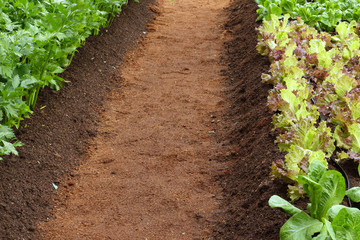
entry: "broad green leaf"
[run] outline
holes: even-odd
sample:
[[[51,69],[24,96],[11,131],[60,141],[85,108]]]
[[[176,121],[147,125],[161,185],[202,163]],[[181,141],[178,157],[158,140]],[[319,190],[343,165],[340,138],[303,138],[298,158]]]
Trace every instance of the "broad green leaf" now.
[[[341,10],[338,9],[336,10],[330,8],[330,9],[322,14],[322,16],[321,23],[325,24],[327,26],[327,30],[330,31],[334,30],[333,29],[340,20],[341,20],[342,14]]]
[[[334,205],[334,206],[330,208],[327,214],[327,216],[331,222],[336,216],[337,216],[341,209],[342,210],[344,208],[346,208],[346,206],[342,205]]]
[[[354,187],[346,191],[346,195],[353,201],[356,202],[360,202],[360,187]]]
[[[281,0],[281,1],[280,5],[283,10],[284,8],[284,12],[286,13],[290,13],[291,14],[295,10],[296,4],[296,0]]]
[[[336,240],[335,236],[335,232],[334,234],[331,224],[328,220],[324,219],[323,220],[325,223],[322,228],[319,235],[315,237],[312,238],[312,240],[330,240],[330,236],[331,236],[333,240]]]
[[[14,89],[18,87],[20,84],[20,77],[17,75],[15,75],[12,80],[12,86]]]
[[[280,231],[280,240],[300,240],[311,239],[314,234],[321,231],[322,227],[323,227],[323,223],[318,220],[311,217],[304,212],[302,211],[298,213],[297,213],[290,218],[282,227]]]
[[[319,181],[323,175],[326,171],[326,169],[325,165],[321,162],[322,161],[317,159],[310,163],[309,168],[309,174],[308,174],[310,178],[311,179],[316,182],[320,182]]]
[[[303,184],[304,191],[308,194],[310,202],[311,202],[311,208],[310,213],[312,217],[316,217],[318,219],[322,219],[315,216],[318,211],[319,206],[320,207],[318,203],[319,203],[319,196],[321,196],[323,192],[323,187],[317,182],[306,176],[298,176],[297,179],[299,182]]]
[[[271,14],[276,14],[274,15],[280,16],[282,13],[282,9],[275,4],[271,4],[270,6],[270,10]]]
[[[276,195],[273,195],[269,200],[269,205],[273,208],[281,208],[287,213],[291,215],[295,215],[297,213],[301,212],[301,210],[297,208],[290,203],[284,199]]]
[[[317,194],[312,202],[311,215],[317,219],[321,219],[326,216],[327,212],[332,206],[337,205],[342,202],[345,195],[345,191],[346,187],[344,178],[341,173],[333,170],[329,170],[323,174],[319,181],[319,185],[323,186],[320,194]]]
[[[358,240],[360,237],[360,210],[355,208],[342,208],[333,220],[332,222],[332,226],[335,232],[336,236],[337,239],[342,240]]]

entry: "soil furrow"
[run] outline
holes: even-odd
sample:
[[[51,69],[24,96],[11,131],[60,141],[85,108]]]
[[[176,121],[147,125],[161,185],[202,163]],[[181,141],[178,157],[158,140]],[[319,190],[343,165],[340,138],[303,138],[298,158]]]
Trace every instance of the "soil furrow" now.
[[[261,82],[261,73],[268,73],[269,63],[266,57],[261,56],[256,50],[257,38],[258,34],[256,29],[261,23],[256,21],[257,4],[252,0],[234,0],[228,10],[229,18],[225,26],[228,31],[232,33],[232,39],[226,43],[226,51],[225,62],[229,64],[224,74],[227,79],[227,100],[231,106],[225,110],[224,118],[222,144],[226,147],[231,149],[231,155],[226,156],[222,155],[218,156],[219,161],[224,162],[229,166],[230,171],[219,175],[219,180],[223,189],[224,198],[220,208],[224,211],[220,215],[224,220],[218,222],[215,232],[216,239],[227,240],[259,240],[270,240],[279,239],[280,228],[289,216],[281,211],[270,208],[268,201],[271,196],[276,194],[286,198],[287,184],[279,179],[274,181],[270,175],[270,169],[272,162],[283,158],[284,153],[280,153],[277,146],[274,142],[277,133],[273,131],[272,117],[266,104],[269,90],[271,86]]]

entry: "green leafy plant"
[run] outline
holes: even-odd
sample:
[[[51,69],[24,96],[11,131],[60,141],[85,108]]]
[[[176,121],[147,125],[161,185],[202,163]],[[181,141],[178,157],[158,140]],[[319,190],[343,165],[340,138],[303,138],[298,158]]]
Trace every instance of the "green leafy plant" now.
[[[358,24],[342,22],[336,26],[336,34],[331,35],[325,32],[320,33],[314,28],[310,27],[299,18],[295,21],[288,22],[290,16],[286,14],[281,22],[276,15],[272,15],[271,21],[265,21],[259,29],[259,40],[257,50],[264,55],[268,55],[271,62],[270,74],[262,74],[263,81],[273,84],[274,88],[269,92],[268,105],[273,114],[273,124],[280,133],[276,140],[280,150],[287,152],[285,159],[276,161],[272,167],[272,173],[274,177],[281,177],[294,185],[289,187],[289,194],[293,201],[303,195],[300,184],[297,179],[297,175],[306,175],[308,166],[316,155],[325,163],[334,152],[336,147],[343,150],[336,155],[337,161],[346,158],[360,161],[360,104],[359,99],[360,93],[359,82],[360,76]]]
[[[360,202],[360,188],[358,187],[345,191],[345,181],[343,177],[339,172],[332,170],[327,171],[325,166],[320,160],[314,160],[309,167],[309,172],[307,176],[298,176],[298,180],[303,184],[304,189],[308,195],[310,202],[308,206],[309,215],[304,211],[300,210],[284,199],[276,195],[272,196],[269,201],[269,205],[273,208],[282,208],[284,211],[292,216],[282,227],[280,231],[280,240],[308,239],[325,240],[339,240],[360,239],[360,210],[355,208],[350,208],[343,205],[339,205],[343,200],[345,194],[354,201]]]
[[[333,31],[338,23],[341,21],[346,21],[350,22],[354,20],[359,23],[360,19],[360,0],[341,0],[337,1],[331,0],[316,0],[312,1],[296,0],[255,0],[259,8],[257,11],[258,15],[257,21],[262,19],[267,21],[271,19],[272,14],[280,18],[287,14],[293,19],[300,17],[304,22],[313,27],[316,27],[318,30]]]
[[[0,132],[5,133],[0,135],[0,156],[12,153],[17,154],[15,147],[21,145],[16,139],[11,128],[20,126],[20,122],[31,114],[36,104],[39,92],[44,86],[59,90],[65,80],[58,76],[70,64],[77,49],[83,45],[86,38],[93,34],[98,34],[101,27],[106,27],[110,25],[117,13],[121,12],[121,6],[127,3],[127,0],[51,0],[47,1],[29,0],[2,0],[0,4]]]

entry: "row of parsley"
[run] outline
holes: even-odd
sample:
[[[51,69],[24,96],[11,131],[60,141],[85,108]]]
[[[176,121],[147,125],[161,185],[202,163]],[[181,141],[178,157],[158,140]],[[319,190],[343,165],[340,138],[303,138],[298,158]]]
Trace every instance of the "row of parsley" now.
[[[71,62],[77,48],[81,47],[87,37],[93,34],[98,34],[101,27],[105,27],[109,25],[117,13],[121,12],[121,6],[126,4],[128,0],[50,0],[46,1],[40,0],[1,0],[0,5],[0,132],[0,155],[17,154],[15,147],[22,145],[16,140],[12,127],[18,128],[22,120],[30,115],[35,106],[40,89],[48,87],[58,90],[64,81],[59,75]]]

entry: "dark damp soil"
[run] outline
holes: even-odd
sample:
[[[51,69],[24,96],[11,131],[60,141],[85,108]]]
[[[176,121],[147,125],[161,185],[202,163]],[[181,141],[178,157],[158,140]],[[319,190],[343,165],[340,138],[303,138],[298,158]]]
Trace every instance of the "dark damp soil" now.
[[[271,240],[279,239],[279,229],[289,216],[278,210],[271,209],[268,205],[268,200],[274,193],[286,198],[287,185],[279,180],[273,181],[270,177],[270,167],[272,162],[283,157],[274,143],[276,133],[272,131],[271,116],[266,105],[268,92],[271,86],[261,82],[261,73],[266,73],[270,67],[267,57],[263,57],[256,52],[257,34],[255,28],[259,26],[255,21],[257,17],[256,12],[257,6],[253,0],[235,0],[228,9],[229,19],[225,26],[226,30],[234,37],[226,44],[224,60],[228,64],[228,68],[224,70],[224,74],[227,78],[227,93],[230,106],[225,113],[225,122],[222,129],[223,135],[221,139],[221,144],[232,151],[224,156],[218,156],[218,161],[227,161],[229,165],[228,171],[218,176],[219,181],[223,188],[224,198],[220,215],[221,219],[214,230],[216,239],[231,239],[252,240],[267,239]]]
[[[154,13],[147,7],[154,0],[142,0],[140,4],[130,0],[128,6],[124,7],[123,11],[115,20],[112,26],[106,30],[102,30],[99,36],[90,37],[76,55],[71,65],[61,76],[69,82],[58,92],[45,88],[41,93],[35,110],[31,118],[24,121],[17,133],[19,140],[25,144],[19,150],[19,156],[7,156],[0,163],[0,239],[38,239],[35,235],[35,228],[38,221],[46,221],[53,203],[51,199],[55,192],[54,184],[65,175],[72,174],[71,169],[78,164],[79,159],[86,149],[88,141],[97,134],[96,127],[98,119],[98,109],[102,105],[104,97],[110,88],[114,88],[116,74],[118,64],[124,57],[125,53],[137,40],[141,39],[146,29],[147,23],[154,17]],[[115,87],[122,87],[118,83]]]

